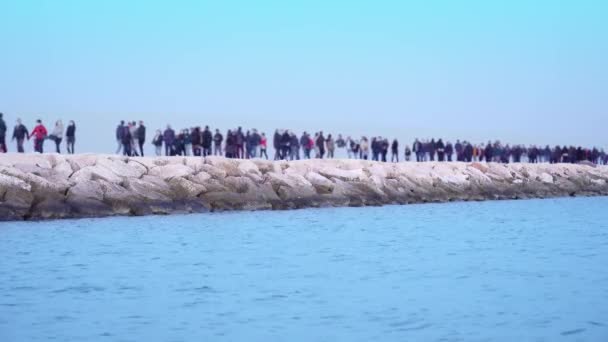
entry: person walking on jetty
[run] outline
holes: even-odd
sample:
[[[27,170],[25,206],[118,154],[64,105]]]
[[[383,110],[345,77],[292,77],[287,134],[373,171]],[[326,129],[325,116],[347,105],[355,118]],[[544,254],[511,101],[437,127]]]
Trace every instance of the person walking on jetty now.
[[[7,152],[6,139],[7,126],[3,118],[3,113],[0,113],[0,151],[1,153],[5,153]]]
[[[17,149],[18,153],[24,153],[24,143],[25,139],[30,139],[29,131],[28,130],[24,124],[23,126],[21,119],[17,119],[13,132],[12,140],[16,140],[17,144]]]
[[[129,126],[130,125],[124,125],[122,129],[121,139],[122,147],[122,151],[124,156],[132,156],[132,149],[133,143],[131,134],[131,130]]]
[[[68,154],[74,154],[75,152],[75,136],[76,128],[74,120],[70,120],[66,130],[66,147]]]
[[[454,149],[452,143],[448,141],[445,146],[445,156],[448,162],[452,162],[452,160]]]
[[[299,140],[297,136],[294,132],[290,132],[290,160],[300,160],[300,147]]]
[[[190,133],[189,129],[184,129],[182,130],[183,142],[183,151],[182,151],[184,156],[189,156],[192,152],[193,154],[192,141],[192,136]]]
[[[367,160],[369,155],[369,143],[367,137],[362,137],[361,141],[359,145],[360,155],[360,159]]]
[[[33,131],[31,132],[30,137],[34,137],[34,148],[35,152],[42,153],[43,153],[43,144],[46,137],[48,133],[46,127],[41,123],[43,122],[39,119],[37,120],[36,121],[36,125]]]
[[[162,151],[163,137],[162,133],[160,129],[158,129],[152,141],[152,143],[155,147],[155,152],[156,156],[160,156],[162,155]]]
[[[408,162],[409,162],[411,158],[411,154],[412,152],[409,146],[407,145],[406,145],[404,153],[405,161]]]
[[[62,140],[63,140],[64,128],[63,124],[61,120],[58,120],[55,125],[52,131],[52,133],[45,139],[51,140],[55,143],[56,147],[56,153],[61,153],[60,148]]]
[[[128,123],[131,139],[131,155],[134,156],[139,156],[139,154],[137,151],[138,142],[137,129],[136,123],[137,122],[133,121],[129,123]]]
[[[8,129],[3,117],[3,113],[0,113],[0,153],[7,153],[8,151],[6,143],[6,133]]]
[[[310,138],[307,132],[305,130],[300,138],[300,146],[302,147],[303,151],[303,158],[306,159],[310,159],[310,152],[312,148],[310,144]]]
[[[387,162],[387,157],[389,148],[389,144],[388,139],[384,138],[382,138],[380,144],[380,153],[382,162]]]
[[[267,138],[264,132],[261,133],[260,142],[260,157],[261,159],[263,155],[267,161],[268,160],[267,149]]]
[[[140,120],[139,122],[139,126],[136,131],[137,138],[136,140],[138,144],[140,153],[141,156],[144,157],[144,146],[143,148],[146,138],[146,127],[144,126],[144,122]]]
[[[335,144],[331,134],[328,134],[328,136],[325,143],[326,144],[327,154],[327,158],[334,158]]]
[[[441,138],[440,137],[436,143],[437,155],[438,161],[443,162],[445,159],[445,146]]]
[[[242,130],[242,127],[238,126],[235,136],[236,140],[237,155],[236,157],[240,159],[244,159],[245,157],[245,152],[244,148],[245,140],[245,136]]]
[[[391,162],[399,162],[399,156],[398,158],[399,152],[399,147],[398,140],[396,139],[394,139],[391,145]]]
[[[122,149],[123,149],[123,141],[122,143],[124,132],[124,124],[126,123],[122,119],[116,129],[116,140],[118,145],[117,149],[115,153],[118,154],[120,154]]]
[[[191,139],[193,156],[202,156],[202,134],[201,130],[199,126],[195,127],[191,127],[190,130]]]
[[[215,133],[213,137],[214,148],[214,152],[213,154],[217,156],[221,156],[222,154],[222,147],[223,137],[219,130],[220,129],[216,129]]]
[[[420,142],[418,138],[416,138],[413,144],[412,149],[416,156],[416,161],[418,162],[422,162],[423,160],[423,153],[422,143]]]
[[[318,136],[316,140],[316,144],[319,150],[319,158],[322,160],[325,154],[325,138],[322,131],[320,131]]]
[[[175,131],[170,127],[172,126],[168,125],[167,126],[163,134],[163,140],[165,144],[165,156],[169,156],[173,155],[174,152],[173,152],[175,140]]]
[[[212,154],[213,135],[208,125],[206,125],[202,133],[202,154],[204,157],[209,156]]]
[[[228,158],[237,158],[236,136],[235,135],[231,130],[228,130],[226,135],[225,152],[225,157]]]

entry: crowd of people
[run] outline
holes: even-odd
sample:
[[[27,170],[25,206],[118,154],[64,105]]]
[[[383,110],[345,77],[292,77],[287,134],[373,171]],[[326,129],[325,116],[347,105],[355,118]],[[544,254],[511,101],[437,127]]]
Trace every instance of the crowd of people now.
[[[33,140],[34,148],[34,152],[43,153],[44,149],[44,141],[51,140],[55,145],[55,153],[61,153],[61,145],[65,138],[67,152],[70,154],[75,154],[75,142],[76,126],[74,121],[70,120],[67,127],[64,127],[62,120],[57,120],[50,134],[41,119],[36,120],[34,129],[30,132],[24,124],[21,119],[17,118],[13,131],[11,141],[16,142],[16,150],[19,154],[25,152],[24,144],[26,140]],[[5,153],[9,151],[6,143],[8,128],[4,120],[3,113],[0,113],[0,152]]]
[[[399,162],[402,155],[404,161],[462,161],[467,162],[480,161],[508,163],[512,162],[549,163],[573,163],[586,162],[608,165],[608,156],[603,149],[567,145],[550,147],[515,145],[503,144],[499,141],[476,144],[458,140],[453,144],[442,139],[415,140],[411,145],[406,143],[403,149],[397,139],[390,140],[381,136],[353,138],[339,134],[335,137],[322,131],[312,133],[304,132],[299,136],[291,130],[277,129],[272,136],[273,160],[294,160],[316,158],[334,158],[338,149],[344,149],[348,158],[367,159],[385,162]],[[156,155],[177,156],[207,156],[212,155],[246,159],[259,157],[269,159],[268,148],[269,143],[266,134],[255,129],[245,130],[241,127],[227,130],[224,136],[219,129],[211,130],[209,126],[177,130],[168,125],[164,130],[157,129],[151,141]],[[57,120],[50,133],[40,119],[36,121],[34,129],[30,132],[18,117],[13,130],[11,141],[16,142],[16,151],[22,154],[25,150],[24,145],[26,140],[33,140],[34,152],[43,153],[45,141],[50,140],[55,144],[54,152],[61,153],[61,146],[65,139],[67,153],[75,154],[75,142],[76,124],[70,120],[66,128],[61,120]],[[116,130],[117,149],[115,153],[129,156],[144,156],[147,131],[143,121],[121,121]],[[0,152],[8,152],[6,141],[8,129],[2,113],[0,113]]]
[[[399,162],[401,155],[405,161],[463,161],[467,162],[480,161],[507,163],[511,162],[552,163],[576,163],[584,161],[599,164],[608,164],[608,157],[603,149],[568,146],[541,147],[503,144],[499,141],[477,144],[458,140],[453,144],[442,139],[415,140],[411,145],[407,144],[401,151],[398,139],[392,140],[379,136],[355,139],[338,134],[335,138],[330,134],[325,135],[322,130],[313,134],[303,132],[299,137],[294,131],[277,129],[272,136],[273,160],[294,160],[316,158],[334,158],[337,149],[344,149],[348,158],[377,160],[385,162],[389,161],[389,152],[391,162]],[[229,158],[240,158],[245,159],[258,157],[268,159],[268,140],[266,134],[255,129],[245,130],[241,127],[229,129],[224,136],[219,129],[211,130],[209,126],[175,130],[168,124],[164,131],[157,130],[151,141],[157,156],[190,155],[197,156],[220,155]],[[146,128],[143,123],[121,121],[116,130],[116,137],[118,144],[117,152],[130,156],[143,156],[146,137]]]

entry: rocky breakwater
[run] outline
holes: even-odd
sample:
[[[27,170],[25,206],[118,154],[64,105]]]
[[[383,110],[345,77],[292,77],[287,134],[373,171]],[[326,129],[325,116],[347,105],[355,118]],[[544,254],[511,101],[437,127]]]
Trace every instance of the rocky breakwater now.
[[[608,195],[608,167],[595,167],[587,165],[555,164],[437,163],[383,163],[359,160],[314,160],[296,161],[234,160],[217,157],[178,157],[134,158],[87,154],[68,156],[53,154],[2,154],[0,158],[0,220],[42,219],[180,213],[234,210],[284,209],[331,206],[356,206],[454,201],[537,198],[582,195]]]

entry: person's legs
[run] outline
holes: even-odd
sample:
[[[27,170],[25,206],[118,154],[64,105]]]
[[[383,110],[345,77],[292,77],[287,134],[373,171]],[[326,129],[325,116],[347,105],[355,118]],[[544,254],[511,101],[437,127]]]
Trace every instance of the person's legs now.
[[[56,150],[56,151],[59,155],[61,153],[60,148],[60,147],[62,140],[61,138],[55,138]]]
[[[18,153],[24,153],[24,139],[17,139],[17,147]]]
[[[120,154],[123,148],[123,143],[119,140],[117,140],[118,148],[117,146],[116,154]]]
[[[143,144],[144,146],[144,141],[138,140],[139,147],[140,153],[141,156],[144,157],[144,151]]]
[[[5,153],[7,152],[7,150],[5,136],[1,136],[3,137],[0,137],[0,152]]]

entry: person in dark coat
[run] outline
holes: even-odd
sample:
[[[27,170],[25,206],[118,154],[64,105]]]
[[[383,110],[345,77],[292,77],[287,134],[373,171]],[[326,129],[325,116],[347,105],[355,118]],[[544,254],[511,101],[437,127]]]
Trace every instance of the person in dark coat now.
[[[203,156],[210,156],[212,153],[212,148],[211,150],[213,139],[213,135],[210,130],[209,126],[205,126],[205,127],[202,133],[202,140]]]
[[[74,120],[70,120],[66,130],[66,138],[67,150],[68,154],[74,154],[75,152],[74,145],[75,147],[75,134],[76,128]]]
[[[140,154],[143,158],[144,154],[144,149],[143,147],[145,142],[146,136],[146,128],[144,125],[143,121],[139,121],[139,127],[138,127],[136,132],[138,145],[140,152]]]
[[[493,147],[491,142],[489,140],[486,146],[485,145],[484,155],[486,162],[491,162],[493,157]]]
[[[418,162],[422,162],[423,160],[423,150],[422,143],[416,138],[412,146],[412,150],[416,155],[416,161]]]
[[[119,154],[123,148],[122,137],[124,133],[124,128],[125,124],[124,120],[121,120],[115,131],[116,139],[118,146],[116,152],[116,154]]]
[[[236,158],[244,159],[245,157],[245,152],[244,148],[245,142],[245,135],[243,132],[241,127],[238,127],[236,132],[235,134],[236,142],[237,154]]]
[[[12,140],[16,140],[17,144],[17,149],[18,153],[24,153],[24,143],[25,139],[29,140],[30,136],[29,137],[29,132],[25,125],[23,125],[21,119],[17,119],[17,123],[15,127],[14,128],[13,133]]]
[[[452,145],[451,142],[447,142],[445,148],[445,155],[447,159],[448,162],[451,162],[452,160],[454,150]]]
[[[196,126],[198,127],[195,127],[191,128],[190,139],[191,139],[193,155],[196,156],[201,156],[202,154],[202,133],[200,127]]]
[[[441,138],[436,142],[436,145],[437,155],[438,161],[443,162],[445,159],[445,146]]]
[[[304,156],[302,156],[306,159],[310,159],[310,154],[311,148],[309,142],[310,142],[310,138],[307,132],[303,132],[302,137],[301,135],[299,143],[302,148],[304,153]]]
[[[325,137],[323,136],[323,132],[321,131],[318,136],[315,143],[318,148],[319,152],[319,156],[322,160],[325,153]]]
[[[132,146],[132,139],[131,132],[129,128],[129,126],[123,126],[122,130],[121,139],[123,155],[126,156],[131,156],[132,154],[131,148]]]
[[[281,160],[287,160],[289,156],[290,152],[290,149],[291,137],[288,131],[286,129],[281,136],[280,142],[281,150],[280,154]]]
[[[175,132],[171,127],[170,125],[167,125],[167,127],[163,134],[163,140],[165,144],[165,156],[169,156],[173,155],[173,152],[175,140]]]
[[[399,151],[398,139],[394,139],[391,145],[391,162],[399,162],[399,156],[398,158]]]
[[[225,154],[226,158],[235,158],[237,157],[236,146],[236,137],[234,133],[230,130],[228,130],[226,135]]]
[[[7,152],[6,139],[7,126],[3,118],[3,113],[0,113],[0,152],[5,153]]]

